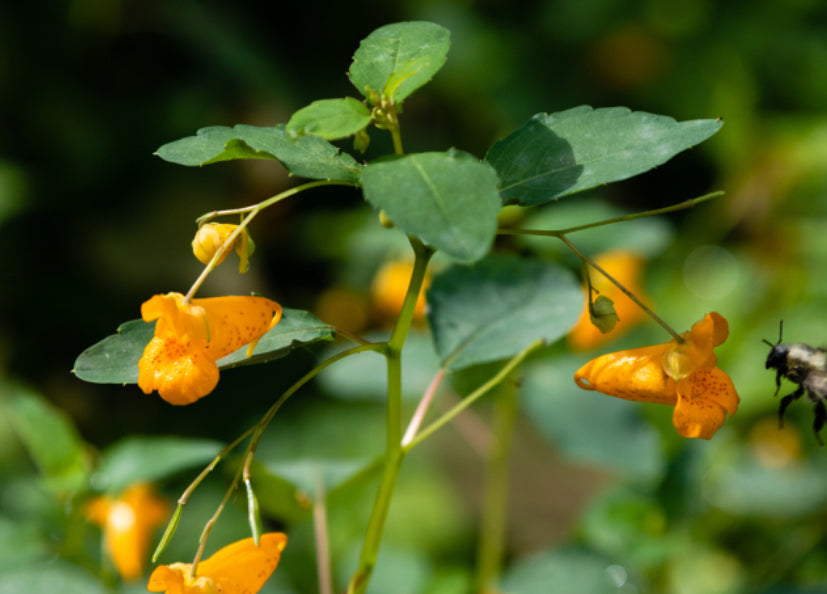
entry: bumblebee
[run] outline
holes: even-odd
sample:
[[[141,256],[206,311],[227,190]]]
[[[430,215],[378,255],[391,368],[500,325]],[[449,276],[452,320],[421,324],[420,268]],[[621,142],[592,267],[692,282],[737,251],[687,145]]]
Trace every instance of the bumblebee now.
[[[766,361],[766,369],[773,368],[777,370],[776,381],[777,388],[775,394],[776,396],[780,389],[782,376],[799,385],[795,391],[781,399],[779,409],[779,427],[783,427],[784,412],[791,402],[801,397],[805,392],[814,405],[815,417],[813,427],[816,438],[820,445],[824,445],[819,433],[827,418],[827,412],[824,402],[827,397],[827,351],[800,343],[782,344],[783,320],[779,327],[779,340],[774,344],[764,340],[771,348]]]

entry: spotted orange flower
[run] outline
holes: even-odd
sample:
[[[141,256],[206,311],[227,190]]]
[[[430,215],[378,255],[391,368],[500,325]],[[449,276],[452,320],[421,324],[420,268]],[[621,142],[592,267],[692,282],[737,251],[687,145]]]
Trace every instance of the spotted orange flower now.
[[[373,304],[380,317],[395,319],[399,314],[406,294],[413,269],[413,263],[404,261],[391,261],[386,263],[379,269],[374,278],[371,287],[371,296]],[[426,308],[425,291],[430,283],[430,275],[426,272],[422,288],[416,302],[413,318],[414,322],[423,322]]]
[[[194,575],[192,575],[192,564],[176,563],[157,567],[151,574],[147,588],[151,592],[163,592],[170,594],[256,594],[263,586],[276,568],[282,551],[286,547],[287,537],[282,533],[267,533],[262,535],[258,546],[249,538],[236,542],[221,549],[207,559],[198,564]]]
[[[722,425],[727,413],[734,415],[738,407],[739,397],[729,376],[717,367],[717,358],[712,349],[724,342],[728,335],[728,322],[719,314],[713,311],[693,325],[691,330],[681,335],[685,342],[680,344],[674,339],[667,343],[606,354],[591,361],[577,371],[574,378],[579,387],[630,400],[674,405],[673,422],[680,436],[710,439]]]
[[[117,498],[102,496],[91,501],[87,506],[85,512],[88,519],[104,528],[104,550],[112,560],[118,572],[125,581],[135,580],[143,575],[151,537],[155,529],[164,522],[170,511],[169,504],[164,500],[156,496],[147,484],[137,484],[128,488]]]
[[[641,322],[646,316],[643,310],[618,288],[601,274],[594,272],[591,276],[591,283],[597,294],[611,300],[619,322],[613,329],[605,333],[601,332],[590,319],[587,302],[577,323],[568,334],[569,345],[576,350],[583,351],[590,350],[611,340]],[[614,250],[598,255],[595,259],[596,263],[630,291],[645,302],[646,298],[642,291],[641,284],[644,263],[644,259],[635,253],[623,250]]]
[[[249,357],[260,338],[276,325],[281,316],[281,307],[275,302],[262,297],[246,296],[230,296],[192,300],[187,304],[183,295],[175,292],[162,295],[155,295],[143,304],[141,310],[144,321],[156,321],[154,337],[147,345],[138,364],[139,372],[138,385],[147,395],[156,389],[161,397],[172,404],[183,405],[192,403],[211,392],[218,382],[219,372],[216,361],[247,344]]]

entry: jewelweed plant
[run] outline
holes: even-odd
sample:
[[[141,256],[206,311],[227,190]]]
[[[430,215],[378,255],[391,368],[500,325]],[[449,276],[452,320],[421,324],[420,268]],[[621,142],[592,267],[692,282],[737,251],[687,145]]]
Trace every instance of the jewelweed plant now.
[[[554,113],[537,113],[480,157],[456,148],[406,153],[404,107],[407,99],[426,85],[445,63],[450,44],[449,30],[430,22],[402,22],[381,27],[361,41],[347,74],[358,96],[316,100],[276,126],[213,126],[160,147],[156,155],[170,163],[193,166],[256,158],[284,168],[300,183],[248,207],[207,212],[199,217],[195,253],[207,265],[186,294],[157,295],[144,304],[142,319],[125,322],[116,333],[82,353],[73,368],[77,377],[90,382],[139,385],[147,394],[156,390],[173,404],[187,404],[209,394],[225,369],[290,357],[294,351],[337,342],[340,350],[321,349],[321,361],[273,401],[256,424],[219,452],[193,444],[154,441],[143,449],[140,440],[124,445],[138,461],[127,469],[117,466],[125,451],[114,452],[102,462],[122,471],[110,474],[105,489],[116,493],[139,481],[159,480],[211,452],[212,460],[182,494],[155,554],[156,559],[172,539],[189,499],[207,475],[238,449],[240,461],[183,574],[165,569],[164,580],[154,577],[154,587],[164,588],[168,578],[193,589],[197,579],[224,579],[219,570],[199,575],[197,568],[213,524],[236,492],[247,497],[250,534],[256,544],[262,535],[262,510],[279,520],[275,507],[257,496],[257,480],[267,474],[313,495],[319,589],[326,594],[335,591],[324,512],[325,493],[346,481],[379,480],[356,566],[346,583],[349,594],[368,592],[399,475],[410,453],[483,397],[496,400],[474,589],[478,592],[493,592],[502,568],[508,452],[518,407],[521,365],[529,358],[548,355],[545,347],[562,339],[587,309],[587,323],[609,332],[618,319],[610,298],[597,292],[598,279],[627,295],[670,334],[671,342],[607,361],[598,359],[578,373],[578,385],[620,397],[675,405],[675,425],[683,436],[711,438],[728,413],[734,413],[738,398],[727,375],[716,368],[712,350],[727,334],[725,318],[713,313],[682,335],[653,313],[640,297],[578,245],[577,232],[694,206],[721,193],[656,205],[649,211],[555,227],[532,228],[510,225],[503,209],[527,211],[565,199],[576,201],[580,192],[647,172],[713,135],[723,126],[720,118],[684,121],[620,107],[594,108],[584,105]],[[278,304],[262,297],[195,297],[205,279],[233,248],[242,259],[241,271],[256,264],[249,226],[263,210],[283,201],[308,199],[318,187],[357,188],[379,224],[407,238],[412,256],[403,299],[388,337],[378,340],[357,335],[313,315],[305,303]],[[256,449],[282,406],[314,379],[356,355],[384,360],[386,425],[385,452],[361,464],[316,471],[313,483],[267,462]],[[426,295],[429,348],[439,367],[412,414],[403,407],[404,354],[420,296],[432,273]],[[568,266],[514,247],[513,236],[563,244],[582,264],[589,289],[585,294],[577,274]],[[464,386],[456,403],[434,412],[435,395],[453,376],[473,368],[488,374],[474,386]],[[393,154],[372,155],[371,139],[383,133],[391,137]],[[428,267],[438,253],[442,264],[433,270]],[[636,371],[644,367],[650,375],[642,381]],[[555,385],[547,385],[548,398],[554,398]]]

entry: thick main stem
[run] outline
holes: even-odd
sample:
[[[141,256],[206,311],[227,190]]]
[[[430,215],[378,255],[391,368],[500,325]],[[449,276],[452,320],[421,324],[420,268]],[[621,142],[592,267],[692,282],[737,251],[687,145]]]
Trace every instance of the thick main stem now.
[[[348,589],[348,594],[360,594],[364,593],[375,565],[387,516],[396,482],[405,454],[402,445],[402,384],[401,353],[412,322],[416,303],[423,284],[428,263],[434,251],[414,238],[409,238],[415,253],[415,260],[411,278],[397,323],[384,351],[387,364],[387,439],[383,473],[361,551],[359,567],[351,579]]]

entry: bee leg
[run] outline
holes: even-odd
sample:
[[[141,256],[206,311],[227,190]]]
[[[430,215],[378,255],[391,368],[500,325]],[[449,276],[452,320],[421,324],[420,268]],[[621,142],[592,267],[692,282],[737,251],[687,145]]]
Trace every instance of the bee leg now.
[[[799,388],[794,392],[782,398],[780,402],[779,411],[779,429],[783,427],[783,420],[784,414],[786,409],[792,401],[797,399],[801,397],[804,392],[804,387],[799,385]]]
[[[820,436],[819,432],[827,419],[827,412],[823,401],[820,399],[815,402],[815,418],[813,427],[817,441],[822,448],[824,444]]]
[[[777,388],[775,394],[774,392],[774,396],[777,396],[779,391],[780,391],[781,382],[782,372],[781,370],[778,370],[776,377],[776,382]]]

